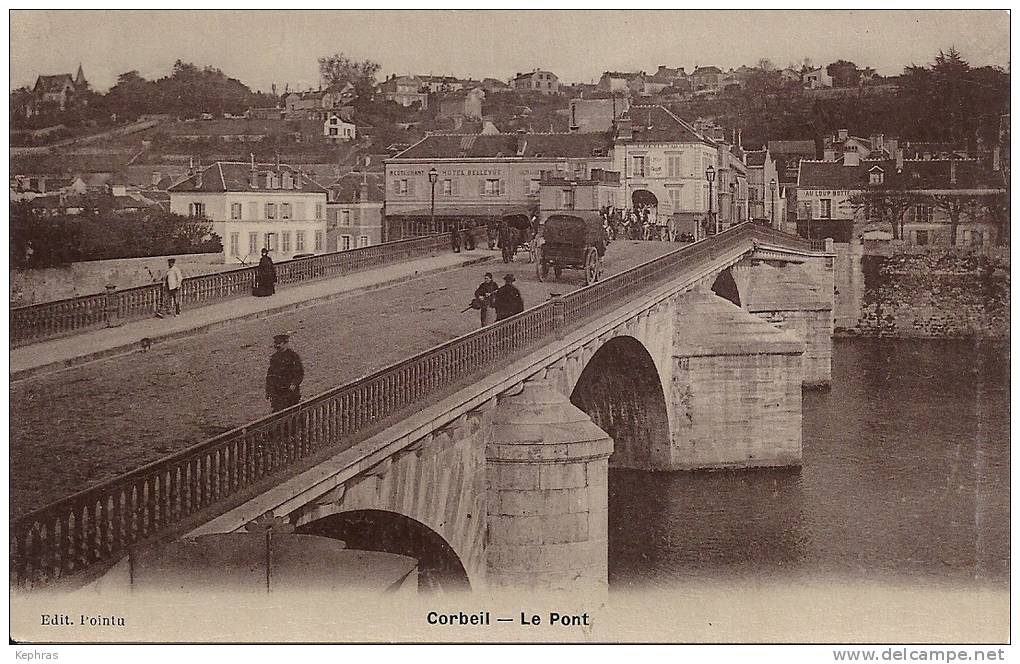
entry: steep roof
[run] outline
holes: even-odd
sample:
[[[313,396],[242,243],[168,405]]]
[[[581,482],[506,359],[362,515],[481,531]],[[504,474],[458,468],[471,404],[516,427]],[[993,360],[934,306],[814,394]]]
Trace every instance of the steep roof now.
[[[74,87],[74,82],[70,73],[63,74],[39,76],[33,90],[37,92],[49,93],[62,91],[67,86]]]
[[[748,150],[745,151],[747,159],[745,164],[749,167],[761,167],[765,165],[766,150]]]
[[[351,172],[342,176],[328,186],[330,190],[336,192],[335,201],[339,203],[370,202],[385,202],[385,177],[383,173],[357,173]],[[360,198],[362,187],[367,182],[366,194],[368,198]]]
[[[535,158],[591,158],[595,149],[601,149],[603,155],[607,155],[612,147],[612,141],[608,134],[563,133],[497,134],[492,135],[474,134],[431,134],[394,157],[398,159],[514,157]]]
[[[929,189],[949,190],[954,189],[981,189],[996,190],[1004,187],[1001,173],[995,173],[976,160],[955,160],[956,181],[952,182],[953,161],[949,160],[904,160],[902,173],[897,171],[895,159],[882,160],[863,160],[856,166],[845,166],[842,161],[825,161],[801,160],[798,187],[805,188],[848,190],[865,189],[869,182],[869,173],[877,167],[881,168],[884,174],[883,188],[912,190]]]
[[[769,141],[767,146],[770,153],[777,155],[809,155],[813,158],[816,152],[814,141],[808,140],[782,140],[778,141]]]
[[[705,66],[701,67],[698,67],[694,70],[693,75],[714,74],[723,74],[722,70],[715,66]]]
[[[652,143],[667,142],[690,143],[704,143],[715,146],[715,142],[711,140],[688,123],[661,105],[637,105],[630,107],[627,113],[631,120],[633,138],[628,142],[643,142]]]
[[[324,193],[326,189],[306,175],[290,165],[257,164],[255,169],[258,176],[258,187],[254,188],[250,185],[251,164],[247,162],[227,162],[219,161],[169,188],[171,192],[231,192],[265,190],[265,175],[273,171],[277,173],[290,172],[295,179],[301,178],[302,187],[298,189],[272,189],[267,191],[292,191],[312,193]]]

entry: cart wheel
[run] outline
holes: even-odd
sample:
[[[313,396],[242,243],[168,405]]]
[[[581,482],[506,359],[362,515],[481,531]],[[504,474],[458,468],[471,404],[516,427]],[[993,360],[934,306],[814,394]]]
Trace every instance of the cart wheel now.
[[[585,259],[585,264],[584,268],[585,272],[585,279],[586,285],[590,285],[596,281],[598,277],[599,264],[598,255],[596,249],[590,248],[587,253]]]
[[[562,272],[562,268],[558,266],[554,266],[554,274],[557,279],[561,278]]]

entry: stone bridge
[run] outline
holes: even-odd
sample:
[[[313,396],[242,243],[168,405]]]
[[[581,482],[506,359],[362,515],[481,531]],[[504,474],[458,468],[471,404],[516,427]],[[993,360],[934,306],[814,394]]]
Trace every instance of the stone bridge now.
[[[799,465],[801,458],[801,388],[828,384],[830,377],[833,287],[833,256],[806,241],[750,224],[746,224],[462,338],[426,357],[358,383],[357,390],[316,397],[259,427],[252,425],[174,466],[116,484],[116,491],[87,498],[99,528],[85,531],[86,555],[79,554],[77,568],[102,559],[92,544],[99,541],[109,558],[178,522],[175,537],[237,532],[270,515],[294,525],[298,533],[340,538],[351,548],[402,554],[418,559],[420,581],[445,587],[604,590],[607,586],[608,468],[675,470]],[[45,527],[38,516],[33,530],[16,528],[14,551],[31,551],[82,526],[77,516]],[[360,426],[368,433],[352,445],[336,444]],[[433,398],[403,397],[413,382]],[[270,458],[265,452],[274,436],[285,439]],[[352,424],[336,414],[352,408],[358,413]]]

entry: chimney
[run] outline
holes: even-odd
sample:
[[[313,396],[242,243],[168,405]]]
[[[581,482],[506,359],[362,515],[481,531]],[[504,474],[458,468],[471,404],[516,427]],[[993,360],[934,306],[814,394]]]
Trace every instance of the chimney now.
[[[992,157],[992,170],[996,172],[1000,171],[1000,147],[996,146],[993,150]]]
[[[840,142],[845,142],[848,138],[848,129],[838,129],[837,140]]]
[[[903,171],[904,165],[904,150],[901,148],[897,148],[895,152],[896,166],[897,172],[900,173]]]
[[[189,160],[189,166],[187,172],[187,174],[190,178],[194,173],[194,157],[190,155]]]
[[[886,148],[890,155],[895,155],[899,148],[897,139],[889,139],[886,143]]]
[[[849,151],[849,150],[844,153],[843,160],[843,165],[846,167],[855,167],[860,165],[860,161],[859,156],[856,151]]]
[[[203,184],[203,170],[198,170],[195,177],[195,188],[201,188]]]
[[[737,145],[742,148],[742,128],[738,128],[737,131]]]
[[[957,184],[957,175],[956,160],[951,158],[950,163],[950,184]]]

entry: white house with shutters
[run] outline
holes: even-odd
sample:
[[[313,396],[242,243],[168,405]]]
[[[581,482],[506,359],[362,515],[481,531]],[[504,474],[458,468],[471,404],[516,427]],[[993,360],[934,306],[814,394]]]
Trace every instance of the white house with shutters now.
[[[252,264],[258,262],[263,248],[268,248],[274,261],[288,260],[297,255],[325,253],[327,190],[295,167],[279,164],[259,164],[252,162],[216,162],[169,188],[171,213],[208,220],[223,242],[223,259],[225,264]]]

